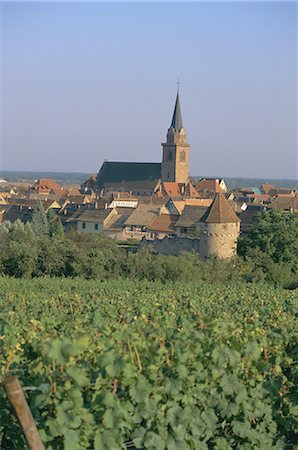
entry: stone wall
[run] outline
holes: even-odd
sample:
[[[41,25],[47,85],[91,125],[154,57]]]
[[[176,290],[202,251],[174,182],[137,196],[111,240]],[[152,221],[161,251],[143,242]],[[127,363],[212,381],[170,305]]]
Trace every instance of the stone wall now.
[[[200,255],[201,259],[205,259],[213,255],[219,258],[225,259],[230,258],[236,255],[237,249],[237,241],[239,237],[240,231],[240,223],[239,222],[235,223],[209,223],[211,224],[201,223],[200,226]]]
[[[194,239],[178,237],[166,237],[162,239],[148,240],[144,238],[139,243],[138,249],[145,248],[150,246],[158,253],[168,255],[178,255],[183,252],[190,252],[194,251],[198,253],[199,251],[199,239]]]

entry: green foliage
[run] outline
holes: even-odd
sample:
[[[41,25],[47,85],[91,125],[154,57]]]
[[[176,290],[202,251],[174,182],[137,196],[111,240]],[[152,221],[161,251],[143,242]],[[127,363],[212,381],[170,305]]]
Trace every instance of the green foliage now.
[[[47,217],[49,228],[49,235],[54,238],[59,239],[63,239],[64,237],[64,230],[60,219],[53,209],[50,209],[47,215]]]
[[[43,205],[41,201],[37,201],[36,204],[33,214],[31,223],[33,232],[36,236],[40,237],[49,235],[49,225],[48,221]]]
[[[30,224],[24,224],[18,220],[15,223],[5,222],[0,229],[0,268],[1,272],[11,276],[20,277],[30,277],[35,266],[37,255],[36,248],[36,244]]]
[[[258,271],[263,272],[265,279],[272,283],[286,287],[298,287],[298,214],[286,212],[277,209],[273,209],[268,211],[264,211],[255,216],[253,225],[250,232],[247,237],[240,238],[238,246],[238,252],[240,256],[245,257],[250,264],[253,272]]]
[[[149,247],[136,253],[122,247],[104,235],[80,234],[74,230],[64,235],[61,223],[54,211],[48,212],[49,232],[36,236],[36,229],[33,234],[30,224],[25,225],[18,221],[13,224],[5,223],[0,226],[0,274],[11,275],[17,277],[49,276],[80,277],[88,279],[107,280],[123,278],[166,282],[182,281],[188,284],[194,280],[203,282],[228,284],[241,282],[268,283],[292,289],[298,286],[298,228],[297,215],[275,210],[265,212],[257,217],[249,235],[239,240],[239,256],[229,261],[210,258],[205,262],[200,261],[197,253],[187,253],[177,256],[167,256],[154,253]],[[32,226],[36,228],[36,219]]]
[[[256,285],[188,284],[171,282],[165,283],[141,281],[98,282],[79,279],[37,278],[31,281],[0,277],[0,377],[8,373],[17,374],[25,388],[29,403],[47,449],[126,449],[131,441],[136,448],[149,450],[160,449],[294,449],[297,436],[297,401],[295,397],[297,381],[297,292]],[[26,448],[4,391],[0,389],[1,415],[0,448]]]

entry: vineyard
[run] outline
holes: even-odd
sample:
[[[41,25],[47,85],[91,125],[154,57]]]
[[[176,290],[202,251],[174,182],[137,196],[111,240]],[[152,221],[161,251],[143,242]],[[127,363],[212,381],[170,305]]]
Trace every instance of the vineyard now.
[[[2,277],[0,283],[0,377],[10,374],[17,375],[24,389],[43,442],[48,450],[117,450],[133,448],[151,450],[294,449],[297,441],[297,359],[297,290],[289,291],[261,285],[247,284],[218,285],[170,283],[165,284],[142,281],[109,281],[102,282],[79,279],[38,278],[31,280]],[[18,423],[2,388],[0,388],[0,449],[19,450],[27,448]]]

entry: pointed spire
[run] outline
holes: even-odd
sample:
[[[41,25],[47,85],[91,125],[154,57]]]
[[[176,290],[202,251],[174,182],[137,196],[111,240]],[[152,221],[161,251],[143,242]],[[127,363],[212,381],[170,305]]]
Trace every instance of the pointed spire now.
[[[179,94],[179,88],[178,88],[175,106],[171,124],[171,127],[178,131],[182,128],[183,128],[181,112]]]
[[[223,193],[217,193],[212,203],[201,218],[199,222],[210,223],[233,223],[240,222],[240,220],[226,198]]]

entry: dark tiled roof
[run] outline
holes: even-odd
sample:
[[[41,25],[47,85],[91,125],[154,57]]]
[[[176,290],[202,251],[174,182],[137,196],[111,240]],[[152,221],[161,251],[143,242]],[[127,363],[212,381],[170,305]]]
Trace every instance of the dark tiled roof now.
[[[157,188],[159,183],[159,179],[152,179],[148,180],[133,180],[123,181],[125,180],[120,181],[106,182],[103,187],[106,189],[122,192],[120,191],[127,191],[125,192],[134,191],[138,191],[151,190],[152,192]]]
[[[171,127],[178,131],[182,128],[183,128],[181,111],[180,104],[179,94],[177,91],[177,95],[175,104],[174,111],[171,124]]]
[[[240,220],[230,205],[228,200],[225,197],[223,193],[217,193],[214,200],[210,206],[200,220],[201,222],[208,223],[231,223],[240,222]]]
[[[199,222],[202,216],[203,216],[207,209],[207,207],[201,206],[186,205],[183,210],[183,211],[181,215],[176,223],[176,227],[186,228],[193,227],[195,226],[197,222]]]
[[[157,197],[156,195],[148,196],[150,195],[146,195],[142,196],[137,196],[137,198],[136,198],[139,202],[139,204],[148,204],[162,206],[166,204],[167,202],[167,198],[161,197]]]
[[[96,210],[98,209],[85,209],[84,211],[80,210],[76,212],[68,219],[67,218],[67,222],[92,222],[101,223],[108,217],[112,210],[113,209]]]
[[[13,205],[12,205],[5,211],[4,216],[4,220],[10,221],[11,222],[15,222],[16,220],[20,220],[25,223],[32,220],[33,210],[31,207],[20,207]]]
[[[241,219],[241,223],[242,225],[247,224],[251,224],[255,215],[261,212],[264,208],[263,206],[259,205],[249,205],[245,211],[239,212],[239,218]]]
[[[12,197],[8,199],[8,203],[11,205],[29,207],[33,208],[36,207],[37,201],[38,200],[33,199],[17,197]]]
[[[105,161],[102,166],[97,176],[96,187],[100,189],[104,186],[105,183],[134,181],[139,180],[157,180],[161,178],[161,163],[152,163],[130,162],[113,162]]]
[[[125,222],[132,213],[134,212],[135,208],[122,207],[118,207],[114,209],[116,209],[117,215],[114,215],[109,221],[108,229],[123,229],[125,226]]]
[[[298,209],[298,200],[297,196],[295,197],[280,197],[278,195],[268,207],[271,208],[277,208],[285,210],[289,210],[294,209],[292,210],[297,211]]]
[[[158,206],[149,204],[139,204],[137,208],[132,213],[128,218],[125,223],[128,226],[149,226],[159,213],[160,209]]]
[[[295,193],[295,190],[292,189],[280,188],[269,189],[269,195],[279,195],[277,194],[291,195],[291,193],[294,197]]]

